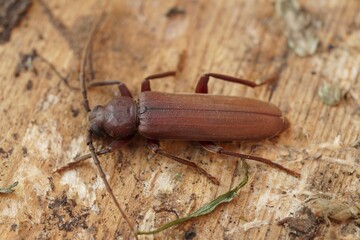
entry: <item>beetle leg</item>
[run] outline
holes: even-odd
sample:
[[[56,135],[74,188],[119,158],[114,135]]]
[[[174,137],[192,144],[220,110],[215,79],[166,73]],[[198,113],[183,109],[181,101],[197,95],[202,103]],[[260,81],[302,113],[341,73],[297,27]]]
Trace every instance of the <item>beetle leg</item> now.
[[[161,155],[170,159],[186,165],[191,167],[198,171],[199,173],[204,175],[205,176],[212,182],[217,185],[219,185],[219,181],[214,177],[208,173],[202,168],[198,166],[198,165],[194,163],[184,159],[171,154],[164,151],[160,148],[160,145],[159,140],[149,139],[147,139],[147,145],[149,148],[153,153]]]
[[[117,149],[126,144],[130,141],[132,136],[131,137],[124,139],[119,139],[114,141],[108,146],[96,152],[96,155],[103,155],[111,152]],[[72,162],[70,162],[63,166],[55,170],[54,173],[57,173],[73,167],[74,166],[92,157],[91,153],[81,156],[77,157],[74,158]]]
[[[300,174],[283,166],[268,159],[262,158],[260,157],[243,154],[233,152],[225,150],[223,148],[216,144],[210,141],[201,141],[200,144],[203,148],[210,152],[230,156],[241,158],[248,159],[264,163],[274,168],[276,168],[289,174],[299,179],[300,175]]]
[[[259,84],[255,83],[251,81],[234,77],[226,75],[214,73],[207,73],[203,75],[202,75],[199,80],[196,87],[195,92],[196,93],[203,93],[207,94],[208,92],[208,82],[211,76],[212,77],[221,80],[235,83],[242,84],[246,86],[252,87],[252,88],[260,86],[273,81],[276,76],[277,78],[277,75],[269,77],[266,80]]]
[[[95,87],[107,86],[112,85],[118,85],[119,90],[122,96],[127,96],[131,98],[133,98],[131,93],[125,84],[119,81],[115,80],[111,80],[109,81],[93,81],[88,84],[88,88]]]
[[[174,71],[170,71],[168,72],[167,72],[151,75],[145,78],[142,83],[141,88],[141,92],[147,91],[151,91],[150,82],[150,80],[158,79],[176,75],[176,72]]]

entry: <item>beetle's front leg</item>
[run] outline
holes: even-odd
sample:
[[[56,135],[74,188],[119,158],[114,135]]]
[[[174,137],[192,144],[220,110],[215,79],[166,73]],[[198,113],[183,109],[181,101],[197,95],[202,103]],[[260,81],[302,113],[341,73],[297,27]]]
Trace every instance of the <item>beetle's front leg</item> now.
[[[159,140],[149,139],[147,139],[147,144],[150,150],[156,154],[157,154],[161,155],[170,159],[186,165],[193,168],[205,176],[212,182],[217,185],[219,185],[219,181],[214,177],[208,173],[202,168],[198,166],[198,165],[194,163],[184,159],[176,156],[164,151],[160,148],[160,145]]]
[[[248,159],[260,162],[268,165],[274,168],[276,168],[289,174],[299,179],[300,175],[300,174],[283,166],[268,159],[262,158],[260,157],[243,154],[233,152],[225,150],[223,148],[216,144],[210,141],[201,141],[203,142],[199,142],[202,147],[208,151],[214,153],[241,158]]]
[[[103,155],[111,152],[117,149],[126,144],[131,140],[132,136],[125,139],[119,139],[114,141],[108,146],[96,152],[97,155]],[[63,166],[58,168],[54,171],[54,173],[58,173],[67,169],[71,168],[80,163],[92,157],[93,156],[89,153],[82,156],[76,157],[74,158],[72,162],[70,162]]]
[[[133,98],[131,93],[125,84],[117,80],[109,80],[107,81],[93,81],[88,84],[88,88],[96,87],[107,86],[114,85],[118,85],[119,90],[121,95],[123,96],[127,96],[128,97]]]

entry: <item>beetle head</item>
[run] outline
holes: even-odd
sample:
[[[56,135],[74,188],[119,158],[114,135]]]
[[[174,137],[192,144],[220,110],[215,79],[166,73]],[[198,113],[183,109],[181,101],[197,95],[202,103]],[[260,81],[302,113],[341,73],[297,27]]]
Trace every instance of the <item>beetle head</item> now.
[[[137,119],[136,104],[132,98],[126,97],[121,96],[114,99],[105,105],[103,106],[96,106],[89,115],[89,122],[91,130],[96,136],[103,137],[107,137],[107,136],[121,139],[133,134],[137,128]]]
[[[95,106],[89,115],[89,118],[88,116],[91,131],[98,137],[104,137],[107,135],[103,128],[103,125],[105,116],[104,111],[104,107],[100,105],[96,106]]]

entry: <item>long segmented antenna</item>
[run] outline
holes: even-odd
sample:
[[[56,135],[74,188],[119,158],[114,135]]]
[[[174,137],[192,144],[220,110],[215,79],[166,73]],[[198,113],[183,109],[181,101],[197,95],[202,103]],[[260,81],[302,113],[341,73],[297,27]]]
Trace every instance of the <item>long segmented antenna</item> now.
[[[89,38],[88,38],[82,54],[80,69],[79,79],[81,83],[83,101],[82,103],[88,114],[92,110],[90,109],[89,102],[87,96],[87,91],[85,79],[85,71],[88,55],[89,57],[90,46],[92,43],[95,34],[98,29],[100,24],[102,20],[105,15],[105,10],[108,5],[108,1],[106,1],[105,6],[99,18],[92,28]],[[101,166],[96,153],[92,140],[92,132],[90,127],[87,132],[87,144],[94,162],[103,181],[110,196],[123,217],[129,226],[135,237],[137,239],[137,235],[135,230],[129,219],[121,207],[114,194],[107,180],[104,172]]]

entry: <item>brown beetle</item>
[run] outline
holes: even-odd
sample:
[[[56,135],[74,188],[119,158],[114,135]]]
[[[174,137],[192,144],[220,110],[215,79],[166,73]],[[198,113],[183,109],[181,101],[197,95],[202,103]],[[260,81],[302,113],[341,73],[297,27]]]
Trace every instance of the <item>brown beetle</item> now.
[[[175,94],[156,92],[152,92],[150,86],[150,80],[176,75],[174,71],[152,75],[144,79],[138,101],[135,101],[125,84],[117,81],[107,82],[92,82],[89,86],[101,86],[114,84],[118,85],[121,95],[103,106],[96,106],[89,114],[90,131],[100,137],[110,137],[116,140],[106,149],[100,150],[97,154],[104,154],[122,145],[129,140],[137,131],[147,139],[148,146],[152,151],[193,167],[211,179],[217,185],[217,180],[195,164],[165,152],[160,148],[159,139],[167,139],[197,141],[207,150],[211,152],[259,161],[280,169],[299,178],[299,174],[280,165],[263,158],[226,151],[211,141],[254,140],[272,138],[288,128],[288,122],[277,107],[269,103],[253,99],[214,95],[208,95],[207,86],[210,77],[254,87],[261,86],[250,81],[214,73],[204,74],[200,79],[196,88],[196,94]]]
[[[269,103],[253,99],[236,97],[208,95],[208,82],[210,77],[230,82],[242,84],[253,88],[265,84],[256,84],[250,81],[220,74],[212,73],[204,74],[199,80],[194,94],[175,94],[156,92],[151,91],[150,81],[175,75],[175,71],[152,75],[143,80],[138,101],[135,101],[125,84],[118,81],[96,82],[91,82],[88,87],[93,87],[113,85],[117,85],[121,94],[103,106],[95,106],[91,112],[88,100],[85,79],[85,69],[90,43],[100,21],[97,22],[86,45],[82,58],[80,74],[80,79],[82,86],[83,104],[89,115],[89,126],[87,138],[90,154],[81,157],[56,171],[59,171],[91,157],[97,167],[106,187],[114,202],[136,236],[135,231],[130,221],[116,199],[106,179],[97,156],[108,153],[128,142],[137,131],[146,138],[148,147],[155,153],[187,165],[202,173],[215,184],[219,184],[218,180],[194,163],[171,154],[161,149],[158,139],[166,139],[198,141],[206,150],[219,154],[254,160],[265,163],[296,177],[300,177],[300,174],[264,158],[228,151],[211,141],[250,140],[268,139],[275,136],[289,127],[288,122],[277,107]],[[109,137],[115,140],[106,148],[96,151],[93,145],[92,134],[102,137]]]

